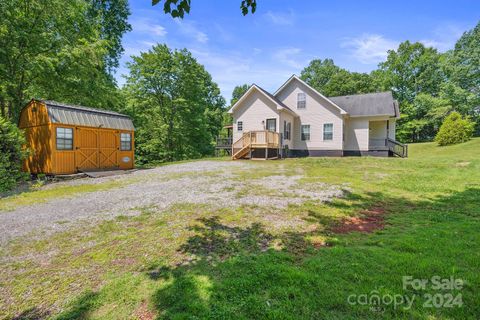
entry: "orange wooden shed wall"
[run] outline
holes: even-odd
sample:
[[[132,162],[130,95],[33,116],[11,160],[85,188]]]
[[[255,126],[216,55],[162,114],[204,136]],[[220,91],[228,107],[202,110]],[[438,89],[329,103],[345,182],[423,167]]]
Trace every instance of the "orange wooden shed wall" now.
[[[114,129],[90,127],[57,123],[52,123],[49,118],[46,105],[40,101],[33,100],[20,112],[19,127],[24,130],[27,147],[31,153],[24,163],[24,170],[34,174],[42,173],[49,174],[70,174],[85,170],[112,169],[134,169],[134,131]],[[56,127],[73,128],[73,150],[56,150]],[[131,133],[131,151],[120,150],[120,133]]]

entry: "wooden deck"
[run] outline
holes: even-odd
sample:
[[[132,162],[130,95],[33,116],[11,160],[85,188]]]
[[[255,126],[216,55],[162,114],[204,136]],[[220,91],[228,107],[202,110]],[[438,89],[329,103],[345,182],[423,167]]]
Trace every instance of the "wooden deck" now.
[[[240,159],[244,158],[253,159],[276,159],[280,153],[279,150],[281,146],[280,140],[281,138],[279,132],[267,131],[250,131],[244,133],[240,139],[233,143],[232,148],[232,159]],[[264,151],[261,157],[258,156],[258,150]],[[276,154],[272,157],[272,153]]]

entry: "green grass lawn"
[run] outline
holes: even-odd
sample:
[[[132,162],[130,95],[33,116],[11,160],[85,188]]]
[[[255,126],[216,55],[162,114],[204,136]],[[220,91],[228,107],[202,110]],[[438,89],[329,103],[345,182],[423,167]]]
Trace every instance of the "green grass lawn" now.
[[[141,216],[120,218],[91,227],[84,226],[37,241],[18,240],[1,249],[0,302],[0,317],[26,319],[356,319],[402,318],[407,319],[479,319],[480,312],[480,138],[463,144],[441,148],[431,143],[409,145],[409,158],[310,158],[255,162],[257,178],[278,174],[280,168],[283,175],[303,174],[302,183],[321,182],[345,186],[349,191],[347,197],[323,204],[311,202],[280,209],[245,206],[239,209],[225,208],[221,210],[190,204],[177,205],[162,213],[154,208],[143,208]],[[385,210],[385,228],[369,233],[335,234],[330,229],[347,217],[358,216],[370,207]],[[425,288],[403,287],[403,276],[429,280],[433,277],[463,279],[461,289],[435,289],[430,281]],[[238,172],[236,179],[251,180],[252,172]],[[286,228],[273,228],[280,221],[288,221]],[[21,198],[39,197],[33,192]],[[397,306],[390,299],[397,299]]]

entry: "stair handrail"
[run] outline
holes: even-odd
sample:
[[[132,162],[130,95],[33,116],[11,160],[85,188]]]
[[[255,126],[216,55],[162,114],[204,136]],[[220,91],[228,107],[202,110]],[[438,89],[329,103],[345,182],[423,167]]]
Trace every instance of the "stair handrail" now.
[[[400,157],[404,158],[408,157],[408,146],[407,144],[403,144],[397,141],[390,138],[387,138],[387,143],[389,150],[390,151],[394,154]]]

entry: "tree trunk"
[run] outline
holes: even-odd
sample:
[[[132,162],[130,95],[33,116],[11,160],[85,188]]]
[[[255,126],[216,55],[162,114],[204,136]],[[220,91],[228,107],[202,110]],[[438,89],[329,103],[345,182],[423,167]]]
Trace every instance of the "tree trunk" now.
[[[2,118],[6,118],[6,116],[5,103],[3,97],[0,97],[0,114]]]

